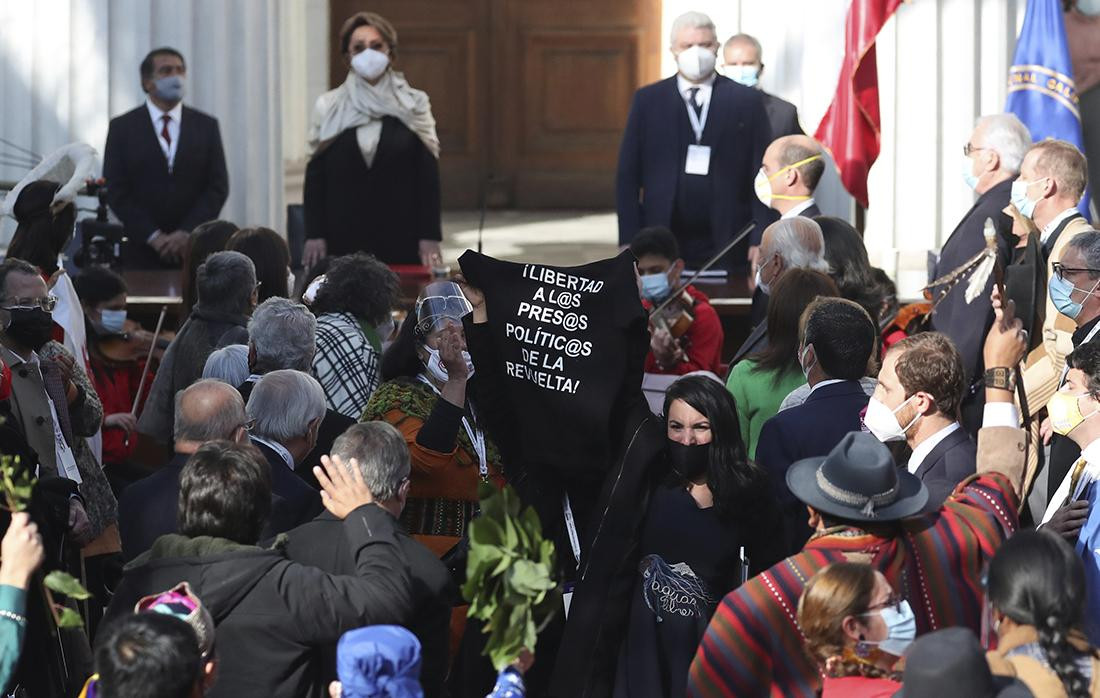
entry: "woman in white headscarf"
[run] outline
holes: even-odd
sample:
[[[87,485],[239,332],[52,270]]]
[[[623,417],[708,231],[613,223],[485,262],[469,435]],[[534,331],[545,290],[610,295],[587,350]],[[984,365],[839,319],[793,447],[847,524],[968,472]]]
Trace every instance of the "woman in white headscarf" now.
[[[359,12],[346,20],[339,34],[340,49],[350,69],[345,82],[320,97],[315,105],[309,137],[312,156],[306,170],[304,193],[307,239],[302,260],[307,268],[322,258],[366,251],[389,264],[439,265],[441,236],[439,172],[438,167],[439,143],[427,93],[411,87],[402,74],[391,67],[397,50],[397,35],[391,23],[375,13]]]

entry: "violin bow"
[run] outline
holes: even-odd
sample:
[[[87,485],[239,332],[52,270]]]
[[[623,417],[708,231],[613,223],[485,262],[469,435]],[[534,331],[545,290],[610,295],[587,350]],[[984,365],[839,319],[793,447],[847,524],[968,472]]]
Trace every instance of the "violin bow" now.
[[[682,294],[684,290],[749,234],[756,224],[755,220],[750,220],[731,240],[687,280],[680,285],[668,298],[650,312],[650,317],[655,316]]]
[[[139,385],[132,408],[131,414],[136,417],[139,404],[143,393],[146,380],[150,371],[151,359],[159,338],[166,315],[167,306],[165,304],[161,309],[147,359],[143,369]]]

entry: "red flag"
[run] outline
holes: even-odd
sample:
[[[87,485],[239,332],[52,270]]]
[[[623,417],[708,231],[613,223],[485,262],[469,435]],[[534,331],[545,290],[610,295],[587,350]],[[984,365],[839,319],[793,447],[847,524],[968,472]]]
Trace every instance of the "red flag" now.
[[[840,73],[835,97],[818,128],[814,137],[828,149],[836,164],[845,187],[864,208],[868,207],[867,175],[880,150],[880,121],[875,40],[882,26],[905,0],[852,0],[846,19],[845,40],[845,56]]]

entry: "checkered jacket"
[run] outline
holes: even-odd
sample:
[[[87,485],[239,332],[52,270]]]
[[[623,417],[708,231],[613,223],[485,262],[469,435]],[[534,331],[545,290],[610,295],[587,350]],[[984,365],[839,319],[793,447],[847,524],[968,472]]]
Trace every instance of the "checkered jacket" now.
[[[379,355],[372,346],[353,315],[349,313],[330,313],[321,315],[317,318],[316,341],[316,351],[313,362],[313,373],[323,388],[329,408],[357,421],[362,414],[371,395],[380,383]]]

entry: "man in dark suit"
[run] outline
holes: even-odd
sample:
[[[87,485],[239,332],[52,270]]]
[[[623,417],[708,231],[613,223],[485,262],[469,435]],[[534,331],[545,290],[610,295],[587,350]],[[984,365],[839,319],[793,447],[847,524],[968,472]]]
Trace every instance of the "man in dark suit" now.
[[[451,609],[457,597],[457,589],[446,566],[428,549],[398,528],[396,538],[409,567],[413,610],[408,626],[417,636],[422,646],[421,683],[427,698],[443,696],[448,664]],[[332,458],[350,468],[357,467],[377,504],[396,518],[400,518],[409,490],[410,455],[404,439],[394,427],[384,422],[368,422],[354,425],[333,443]],[[341,520],[325,511],[314,520],[289,532],[285,550],[289,559],[338,575],[355,574],[355,562],[349,553]],[[335,646],[331,646],[322,651],[317,667],[326,684],[336,678]]]
[[[824,238],[820,227],[814,220],[797,216],[779,220],[767,227],[761,240],[759,260],[760,264],[756,272],[757,285],[766,297],[769,288],[790,268],[802,268],[827,273],[829,269],[824,256]],[[749,336],[729,361],[731,366],[751,354],[761,351],[767,347],[767,327],[765,321],[761,321],[754,327]]]
[[[189,457],[205,443],[216,440],[230,440],[239,443],[247,443],[247,422],[244,401],[233,387],[213,379],[199,381],[179,393],[176,399],[174,438],[174,454],[171,460],[156,472],[128,486],[119,500],[119,525],[124,559],[128,561],[150,548],[155,540],[162,535],[176,532],[180,474]]]
[[[310,373],[316,348],[316,319],[304,305],[279,297],[271,297],[256,308],[248,324],[249,368],[252,375],[238,388],[243,398],[247,401],[256,382],[265,374],[274,370],[289,369]],[[320,489],[311,468],[320,465],[321,455],[329,454],[333,441],[356,421],[328,407],[317,431],[315,447],[304,458],[296,462],[295,470],[301,478],[315,488]]]
[[[641,88],[635,93],[621,146],[616,185],[620,245],[627,245],[641,228],[664,226],[675,232],[683,259],[689,268],[698,268],[751,219],[758,223],[748,244],[735,250],[719,264],[731,269],[743,266],[749,245],[758,245],[769,212],[752,194],[752,183],[771,135],[760,94],[717,74],[714,69],[718,45],[713,23],[702,13],[690,12],[674,20],[670,47],[677,60],[678,75]]]
[[[295,469],[316,446],[318,429],[326,411],[323,389],[312,376],[297,370],[283,369],[266,373],[255,384],[247,401],[246,410],[253,423],[250,435],[252,441],[261,451],[271,466],[272,492],[286,500],[281,511],[272,510],[270,522],[274,532],[283,532],[312,519],[322,511],[319,493],[297,475]]]
[[[762,46],[756,38],[747,34],[738,34],[728,38],[723,47],[723,75],[741,84],[759,91],[763,99],[773,139],[789,135],[804,135],[795,105],[762,90],[760,80],[764,67],[762,60]]]
[[[792,554],[800,549],[810,535],[805,508],[788,489],[785,478],[788,467],[803,459],[826,455],[847,433],[862,430],[861,413],[869,401],[858,380],[865,374],[875,346],[877,328],[865,311],[853,302],[837,298],[819,298],[807,308],[800,360],[812,392],[803,404],[781,412],[764,423],[757,443],[756,460],[768,473],[784,514],[786,539]]]
[[[903,339],[886,353],[878,377],[878,382],[864,420],[869,430],[883,442],[906,441],[912,452],[907,465],[907,470],[922,480],[929,490],[929,511],[938,509],[959,483],[976,471],[976,444],[956,419],[965,388],[963,363],[960,354],[950,339],[941,333],[927,332]]]
[[[1012,219],[1002,211],[1009,203],[1011,184],[1030,145],[1030,136],[1026,127],[1012,114],[997,114],[980,118],[964,149],[963,178],[979,197],[944,243],[937,261],[930,271],[930,282],[960,267],[986,247],[984,227],[987,220],[992,220],[996,231],[997,255],[1003,266],[1009,265],[1013,244]],[[981,348],[986,334],[993,321],[993,310],[990,299],[994,278],[991,274],[985,288],[973,302],[966,302],[963,283],[946,295],[931,314],[931,328],[948,336],[962,355],[965,385],[970,387],[984,372]],[[962,406],[962,424],[972,436],[981,426],[984,389],[965,391]],[[933,298],[938,298],[946,288],[939,286],[932,289]]]
[[[178,267],[188,244],[190,230],[201,223],[218,218],[228,194],[228,176],[218,124],[215,118],[182,104],[185,89],[186,67],[183,56],[176,50],[165,47],[150,52],[141,63],[141,85],[147,96],[145,104],[111,120],[104,150],[103,175],[107,182],[109,205],[124,225],[130,241],[123,257],[127,264],[139,268]]]

